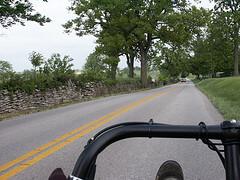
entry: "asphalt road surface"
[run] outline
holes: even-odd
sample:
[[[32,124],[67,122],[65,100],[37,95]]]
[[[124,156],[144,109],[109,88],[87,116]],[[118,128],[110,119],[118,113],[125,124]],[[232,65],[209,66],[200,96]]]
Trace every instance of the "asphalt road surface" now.
[[[53,170],[58,167],[61,167],[66,175],[71,174],[76,161],[87,142],[92,136],[105,127],[118,123],[130,121],[138,121],[147,122],[151,119],[158,123],[165,123],[179,125],[196,125],[203,120],[208,125],[220,124],[224,119],[222,116],[205,96],[194,85],[190,80],[185,83],[180,83],[151,90],[134,93],[109,97],[76,104],[65,107],[27,115],[7,120],[0,122],[0,179],[32,180],[35,179],[43,180],[47,179]],[[182,166],[185,178],[191,180],[218,180],[225,179],[225,172],[220,160],[215,152],[209,150],[207,146],[200,141],[188,139],[164,139],[133,138],[120,141],[113,144],[107,148],[98,156],[96,178],[98,180],[154,180],[157,172],[161,164],[167,160],[176,160]]]

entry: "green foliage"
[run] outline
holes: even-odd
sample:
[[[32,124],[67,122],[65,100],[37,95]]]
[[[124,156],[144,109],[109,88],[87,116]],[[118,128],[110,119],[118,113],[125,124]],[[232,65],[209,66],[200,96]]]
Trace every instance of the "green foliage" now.
[[[119,57],[109,56],[104,59],[104,63],[107,64],[108,68],[107,69],[107,74],[110,79],[115,80],[116,76],[117,67],[119,62],[120,62],[120,58]]]
[[[239,53],[239,45],[240,37],[239,33],[240,25],[240,5],[239,1],[231,0],[214,0],[214,1],[216,4],[214,8],[214,15],[218,17],[221,17],[221,19],[225,20],[217,24],[223,28],[225,33],[227,32],[229,36],[231,39],[231,41],[234,45],[232,49],[232,50],[234,53],[234,58],[233,62],[234,66],[234,75],[239,75],[239,68],[238,70],[239,62],[239,57],[238,59]]]
[[[105,65],[103,60],[104,58],[101,54],[96,51],[92,53],[87,57],[86,62],[84,66],[84,70],[88,71],[91,70],[89,71],[101,72],[106,70],[107,69],[106,65]]]
[[[74,70],[73,70],[70,68],[74,65],[71,62],[74,60],[68,56],[64,56],[62,60],[60,54],[56,53],[54,53],[45,63],[44,67],[44,71],[43,72],[48,75],[52,77],[56,82],[56,84],[61,84],[67,82],[70,78],[70,77],[74,75]]]
[[[111,89],[111,86],[115,86],[118,82],[117,80],[108,79],[105,81],[109,89]]]
[[[14,74],[12,66],[9,62],[5,61],[1,61],[0,59],[0,83],[3,82],[5,82],[7,80]]]
[[[231,20],[227,17],[225,12],[220,12],[215,10],[213,14],[212,14],[210,22],[206,31],[206,36],[200,36],[193,42],[193,46],[194,55],[191,61],[191,72],[196,75],[206,75],[215,74],[219,72],[229,73],[234,71],[234,43],[233,30],[230,24]]]
[[[188,8],[185,0],[177,1],[161,1],[157,0],[149,1],[138,0],[134,1],[124,0],[112,0],[108,1],[74,1],[69,9],[75,12],[77,16],[75,19],[67,22],[64,26],[67,33],[75,31],[77,35],[82,36],[88,34],[94,35],[98,38],[98,42],[107,56],[116,58],[121,54],[132,55],[133,59],[136,54],[135,50],[139,51],[141,56],[141,69],[142,85],[147,86],[147,69],[149,50],[153,44],[154,40],[158,39],[165,43],[177,45],[186,45],[189,40],[196,34],[200,33],[201,27],[205,25],[208,18],[208,12],[203,9],[197,9],[196,7]],[[116,68],[111,64],[111,72],[114,72]],[[133,63],[129,61],[129,67],[132,67]],[[131,68],[131,74],[133,72]]]
[[[158,81],[164,81],[165,78],[163,74],[160,73],[158,77]]]
[[[168,84],[168,82],[170,79],[166,74],[162,73],[160,73],[157,78],[157,81],[163,81],[163,84],[166,85]]]
[[[211,61],[211,57],[209,53],[209,47],[207,41],[202,38],[198,37],[198,39],[197,40],[193,42],[193,49],[194,55],[190,60],[190,72],[195,75],[206,75],[210,73],[215,71],[213,61]]]
[[[21,25],[25,25],[25,21],[33,21],[39,23],[40,25],[44,25],[44,23],[52,21],[50,19],[38,13],[33,14],[34,10],[34,9],[31,2],[28,0],[1,0],[0,3],[0,24],[5,28],[10,27],[13,25],[17,23],[20,23]],[[48,0],[44,0],[42,1],[46,1]]]
[[[38,67],[39,67],[44,63],[44,59],[43,55],[34,51],[33,52],[29,54],[29,60],[32,64],[36,72],[37,68]]]
[[[44,59],[43,55],[34,51],[33,52],[29,54],[29,58],[28,58],[29,60],[32,64],[34,68],[34,77],[36,81],[37,78],[37,72],[38,70],[41,74],[42,72],[42,68],[40,66],[44,63]]]
[[[152,82],[152,78],[149,74],[148,76],[148,82],[151,83]]]
[[[86,71],[85,71],[81,74],[79,76],[80,81],[84,83],[91,82],[97,82],[102,81],[107,79],[107,77],[106,73],[102,72],[97,72],[90,70]]]
[[[123,74],[121,76],[130,74],[129,73],[129,68],[126,67],[124,68],[120,70],[119,69],[119,73]]]
[[[116,75],[117,67],[120,60],[119,57],[108,56],[104,54],[103,49],[99,47],[95,49],[97,50],[96,51],[88,56],[87,61],[84,66],[84,70],[92,72],[93,71],[98,73],[101,74],[105,73],[109,78],[114,79],[115,79]]]
[[[21,90],[26,92],[30,94],[32,94],[33,93],[35,89],[35,85],[34,81],[25,81],[22,75],[16,74],[12,76],[11,77],[11,78],[6,81],[2,83],[1,84],[1,88],[0,86],[1,91],[3,89],[7,89],[10,93],[10,95],[13,95],[16,90]]]
[[[76,76],[74,72],[75,71],[70,68],[74,65],[70,63],[73,59],[68,56],[64,56],[62,60],[59,54],[53,54],[49,60],[45,62],[44,71],[29,70],[25,70],[22,74],[17,74],[12,72],[12,68],[10,64],[4,61],[0,61],[0,76],[4,77],[0,85],[0,90],[7,89],[12,94],[17,90],[24,91],[31,94],[35,91],[36,88],[44,91],[50,88],[56,88],[60,86],[64,85],[69,81],[74,81],[75,84],[81,86],[82,84]],[[42,55],[34,52],[29,56],[35,66],[39,66],[42,62]]]
[[[123,36],[119,34],[111,34],[114,32],[109,33],[109,30],[105,30],[101,32],[97,41],[99,44],[100,45],[96,48],[98,52],[99,53],[105,55],[105,57],[103,60],[104,63],[108,66],[107,70],[108,74],[111,79],[115,79],[116,77],[116,72],[118,64],[120,61],[119,57],[121,54],[124,48],[124,44],[125,40]]]
[[[234,45],[233,41],[231,37],[231,33],[227,27],[229,27],[228,23],[226,23],[226,21],[225,17],[220,14],[214,14],[212,17],[212,22],[209,26],[208,31],[208,35],[206,40],[208,44],[208,48],[211,61],[214,63],[216,72],[233,72],[234,68],[234,53],[233,48],[234,50]]]
[[[186,49],[183,48],[178,46],[168,46],[160,45],[157,49],[161,52],[160,55],[152,59],[152,64],[159,69],[159,71],[168,77],[168,76],[176,78],[177,77],[181,74],[182,74],[189,71],[189,56],[187,53]]]
[[[116,73],[118,62],[121,60],[118,58],[110,57],[106,55],[102,54],[103,52],[101,48],[97,48],[97,50],[93,53],[88,56],[87,61],[84,66],[84,71],[83,75],[84,77],[84,81],[92,81],[94,82],[103,80],[108,78],[113,79],[115,79],[116,75]]]

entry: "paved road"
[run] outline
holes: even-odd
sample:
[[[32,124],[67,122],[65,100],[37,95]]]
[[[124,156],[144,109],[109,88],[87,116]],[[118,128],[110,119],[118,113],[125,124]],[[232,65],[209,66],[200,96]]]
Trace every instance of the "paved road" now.
[[[190,80],[179,87],[180,83],[156,89],[124,95],[119,95],[77,104],[65,107],[28,115],[0,122],[0,179],[20,179],[28,180],[37,179],[42,180],[47,179],[51,172],[58,167],[62,167],[66,174],[70,174],[79,155],[87,141],[91,137],[97,132],[103,128],[113,124],[129,121],[148,121],[152,119],[156,122],[161,123],[197,125],[201,120],[209,124],[219,124],[224,120],[207,98],[197,89]],[[109,147],[98,157],[96,179],[101,180],[149,180],[154,179],[159,166],[165,161],[171,159],[177,160],[181,165],[184,171],[185,179],[218,180],[225,179],[225,174],[221,163],[216,153],[209,150],[207,146],[198,141],[193,140],[173,139],[148,139],[139,138],[123,140],[118,142]],[[103,123],[97,125],[97,121]]]

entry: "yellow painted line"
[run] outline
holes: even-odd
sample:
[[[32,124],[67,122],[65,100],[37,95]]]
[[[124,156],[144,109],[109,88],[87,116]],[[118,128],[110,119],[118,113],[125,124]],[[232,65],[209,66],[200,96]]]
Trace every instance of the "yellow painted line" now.
[[[7,179],[15,175],[48,156],[62,148],[81,137],[86,134],[106,123],[120,115],[141,104],[160,95],[171,91],[179,87],[179,86],[176,87],[171,89],[151,96],[138,101],[120,109],[109,114],[92,122],[65,135],[52,141],[51,142],[36,149],[4,165],[0,166],[0,171],[7,169],[28,158],[58,143],[59,144],[38,155],[35,157],[23,163],[4,174],[0,176],[0,179],[3,180]],[[59,143],[61,141],[73,135],[73,134],[77,134],[72,137],[66,140],[61,143]],[[83,129],[87,129],[83,131],[82,132]],[[100,120],[105,120],[103,121]]]
[[[0,177],[1,180],[4,180],[9,178],[15,175],[29,167],[34,164],[38,162],[44,158],[48,156],[62,148],[74,141],[86,134],[97,128],[115,118],[120,115],[137,106],[149,100],[150,99],[145,99],[145,100],[138,103],[128,108],[101,122],[95,125],[80,133],[59,144],[52,148],[44,152],[30,160],[14,168],[1,176]],[[152,99],[153,97],[149,98]]]
[[[127,108],[143,100],[140,100],[138,101],[120,109],[111,113],[96,120],[75,130],[69,133],[64,135],[64,136],[58,138],[42,146],[37,148],[32,151],[25,154],[7,163],[1,166],[0,167],[0,172],[1,172],[13,166],[38,153],[52,146],[69,137],[81,131],[86,128],[87,128],[106,118],[113,115],[114,114]]]
[[[82,130],[89,127],[90,126],[107,117],[108,116],[105,116],[101,118],[90,123],[75,130],[67,134],[52,141],[40,147],[36,148],[36,149],[21,156],[1,166],[0,165],[0,170],[1,172],[9,168],[26,159],[46,149],[54,145],[67,138],[76,133],[77,133]]]

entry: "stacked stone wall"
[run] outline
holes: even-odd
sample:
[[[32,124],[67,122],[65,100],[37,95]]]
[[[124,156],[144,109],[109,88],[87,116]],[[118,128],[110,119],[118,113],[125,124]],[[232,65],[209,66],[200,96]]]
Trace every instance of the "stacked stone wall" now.
[[[11,95],[7,90],[0,91],[0,114],[24,111],[34,109],[38,109],[44,107],[48,107],[69,102],[85,100],[97,97],[116,93],[127,92],[133,91],[141,88],[141,84],[136,82],[131,82],[127,83],[119,82],[115,84],[110,85],[104,82],[91,83],[87,83],[84,88],[80,88],[76,87],[73,83],[69,82],[67,86],[63,86],[58,88],[50,89],[46,91],[40,91],[37,88],[33,94],[29,94],[20,90],[15,92]],[[153,84],[150,86],[162,85],[161,84]]]

